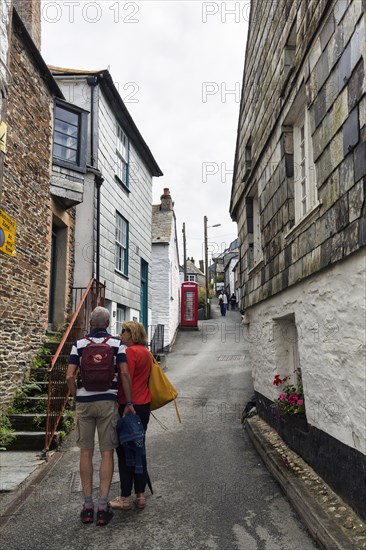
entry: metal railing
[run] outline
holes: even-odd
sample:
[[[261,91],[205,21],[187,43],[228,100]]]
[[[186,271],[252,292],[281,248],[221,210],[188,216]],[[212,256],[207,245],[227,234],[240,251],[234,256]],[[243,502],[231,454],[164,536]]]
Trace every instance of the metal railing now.
[[[154,326],[150,327],[153,329],[155,328],[150,344],[150,350],[153,355],[156,356],[159,354],[164,352],[164,325],[162,324],[157,324],[154,328]]]
[[[90,316],[93,309],[97,306],[104,306],[105,302],[105,286],[92,278],[86,288],[73,288],[72,302],[73,316],[51,362],[51,366],[48,370],[48,402],[46,426],[45,451],[49,450],[51,444],[69,398],[69,394],[68,387],[66,383],[66,374],[70,352],[74,341],[83,336],[88,332],[90,323]]]

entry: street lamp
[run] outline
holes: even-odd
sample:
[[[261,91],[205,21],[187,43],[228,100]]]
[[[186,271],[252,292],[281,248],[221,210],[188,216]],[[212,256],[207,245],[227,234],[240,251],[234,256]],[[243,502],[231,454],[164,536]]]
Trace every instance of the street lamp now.
[[[208,306],[209,300],[208,277],[208,249],[207,230],[208,228],[217,227],[221,226],[221,224],[215,224],[211,226],[207,226],[208,219],[207,216],[204,216],[204,241],[205,263],[205,318],[208,319]]]

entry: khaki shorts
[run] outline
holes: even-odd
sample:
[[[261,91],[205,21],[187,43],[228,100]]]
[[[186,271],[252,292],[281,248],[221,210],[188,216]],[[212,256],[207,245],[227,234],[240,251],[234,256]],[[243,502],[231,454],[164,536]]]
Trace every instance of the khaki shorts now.
[[[97,429],[100,451],[107,451],[115,449],[118,445],[118,438],[116,426],[119,418],[117,401],[109,400],[103,400],[94,402],[80,403],[76,402],[76,442],[79,448],[84,449],[94,449],[95,432]]]

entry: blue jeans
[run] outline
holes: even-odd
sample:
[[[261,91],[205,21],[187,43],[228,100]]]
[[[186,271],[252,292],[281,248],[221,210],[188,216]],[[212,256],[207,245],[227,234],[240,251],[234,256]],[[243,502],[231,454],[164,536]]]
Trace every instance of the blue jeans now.
[[[227,305],[223,303],[220,306],[221,311],[221,315],[224,316],[226,315],[226,309]]]

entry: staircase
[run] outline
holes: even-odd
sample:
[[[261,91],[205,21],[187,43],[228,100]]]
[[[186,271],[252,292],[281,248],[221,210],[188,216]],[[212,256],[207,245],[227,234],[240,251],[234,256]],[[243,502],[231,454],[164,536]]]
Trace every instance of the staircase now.
[[[48,370],[50,367],[52,358],[56,351],[60,342],[46,342],[42,348],[44,352],[38,355],[32,366],[29,379],[22,386],[12,405],[12,411],[8,416],[16,437],[13,441],[7,448],[9,450],[34,450],[38,451],[43,450],[46,432],[47,407],[48,401]],[[54,440],[54,445],[57,446],[60,438],[58,433]],[[58,428],[62,430],[62,423]]]
[[[36,358],[32,367],[29,380],[24,383],[15,399],[8,417],[14,430],[15,438],[12,443],[7,446],[7,450],[36,450],[45,452],[59,445],[66,434],[72,427],[72,414],[69,407],[69,395],[66,380],[66,373],[69,356],[73,342],[85,334],[89,328],[90,316],[92,310],[98,305],[104,306],[105,287],[92,278],[87,288],[73,288],[73,304],[74,314],[63,336],[56,342],[48,342],[43,345],[43,353]]]

